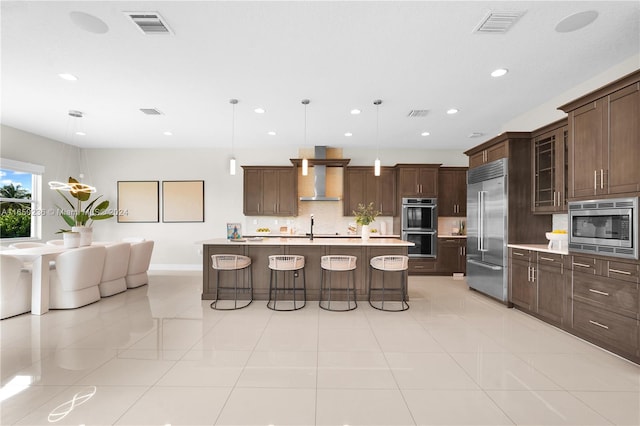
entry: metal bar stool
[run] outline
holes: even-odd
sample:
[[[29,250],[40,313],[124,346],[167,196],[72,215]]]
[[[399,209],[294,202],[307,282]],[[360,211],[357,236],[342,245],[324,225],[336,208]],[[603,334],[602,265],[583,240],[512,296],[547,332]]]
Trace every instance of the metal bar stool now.
[[[216,299],[210,305],[212,309],[221,310],[233,310],[243,308],[251,304],[253,297],[253,286],[252,277],[251,258],[242,255],[226,254],[211,255],[213,269],[216,270]],[[221,285],[221,271],[234,271],[235,279],[233,285]],[[238,274],[248,267],[249,280],[244,279],[240,287],[238,284]],[[221,290],[233,290],[233,299],[221,299]],[[229,301],[233,300],[233,305],[230,307],[223,307],[219,306],[219,302],[224,301]],[[239,299],[239,292],[240,296],[247,295],[249,299]]]
[[[408,262],[408,256],[398,255],[387,255],[373,257],[370,262],[371,269],[369,277],[369,304],[376,309],[386,311],[403,311],[409,309],[407,301],[407,284]],[[401,272],[401,277],[400,288],[385,288],[385,272]],[[372,278],[375,270],[381,271],[382,275],[382,286],[379,288],[372,288]],[[380,292],[381,296],[380,300],[373,300],[373,294]],[[400,298],[390,298],[400,292]],[[389,307],[389,302],[396,308]],[[384,306],[386,301],[387,307]]]
[[[335,255],[327,255],[321,257],[321,264],[322,272],[319,307],[329,311],[349,311],[357,308],[356,293],[356,277],[355,275],[357,256]],[[346,276],[347,281],[346,287],[333,287],[331,277],[334,272],[352,272]],[[332,292],[346,293],[346,308],[331,308],[332,296]],[[344,302],[344,300],[334,300],[334,307],[336,301]],[[328,277],[328,283],[326,282]]]
[[[269,260],[270,276],[268,308],[277,311],[291,311],[303,308],[306,304],[306,296],[305,261],[304,256],[298,255],[270,255]],[[291,285],[287,285],[286,275],[283,285],[278,286],[278,272],[286,273],[287,272],[292,272],[292,278]],[[302,270],[302,287],[296,286],[296,279]],[[292,298],[288,299],[278,299],[279,292],[284,297],[291,293]],[[299,301],[295,291],[302,291],[303,299]],[[289,306],[286,308],[278,307],[278,301],[281,305]],[[299,302],[302,305],[298,306]]]

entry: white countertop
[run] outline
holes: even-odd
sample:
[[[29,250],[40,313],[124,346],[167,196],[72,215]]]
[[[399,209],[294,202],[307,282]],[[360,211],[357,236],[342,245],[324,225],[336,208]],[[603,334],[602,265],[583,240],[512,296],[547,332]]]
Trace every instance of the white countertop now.
[[[535,251],[548,253],[564,255],[568,255],[568,248],[565,250],[561,250],[549,249],[547,244],[506,244],[510,248],[515,248]]]
[[[252,238],[256,237],[271,238],[308,238],[307,234],[289,234],[271,233],[263,234],[255,233],[251,233],[243,236],[243,238]],[[359,238],[360,236],[356,234],[314,234],[314,238]],[[382,235],[377,233],[373,233],[369,236],[372,238],[383,238],[400,239],[400,235],[388,234]]]
[[[196,242],[197,244],[208,245],[278,245],[313,246],[311,245],[324,246],[396,246],[400,247],[404,246],[408,247],[416,244],[399,239],[391,238],[371,238],[365,242],[360,237],[352,238],[315,238],[311,240],[304,238],[287,237],[277,238],[270,237],[268,238],[244,238],[243,241],[231,241],[224,238],[218,238]]]
[[[452,238],[466,239],[467,237],[467,235],[461,235],[443,234],[438,234],[438,238],[447,238],[454,239]]]

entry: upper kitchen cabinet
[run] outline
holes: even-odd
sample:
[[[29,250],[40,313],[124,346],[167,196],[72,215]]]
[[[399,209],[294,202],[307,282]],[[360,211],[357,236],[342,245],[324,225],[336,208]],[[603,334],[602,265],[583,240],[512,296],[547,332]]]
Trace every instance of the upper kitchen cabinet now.
[[[296,167],[242,166],[244,170],[244,194],[243,213],[248,216],[296,216],[298,208],[297,203],[297,174]]]
[[[469,156],[469,168],[473,168],[502,158],[507,158],[509,155],[509,146],[507,142],[490,143],[489,142],[473,148],[464,153]]]
[[[567,119],[565,118],[532,132],[532,165],[533,169],[532,180],[532,191],[533,199],[532,208],[534,213],[555,213],[567,211],[566,197],[568,181],[567,144],[568,132]]]
[[[618,195],[623,194],[636,195],[640,190],[640,128],[640,71],[636,71],[610,84],[559,108],[568,113],[569,176],[568,195],[569,199],[583,199],[599,195]]]
[[[467,177],[467,167],[442,167],[439,169],[438,184],[438,216],[455,216],[466,217]]]
[[[374,167],[356,166],[354,167],[345,167],[344,172],[344,191],[343,212],[344,216],[353,216],[353,211],[356,210],[359,204],[367,205],[372,202],[374,203],[374,208],[380,212],[382,216],[395,216],[396,212],[396,176],[395,169],[390,167],[382,167],[380,176],[374,176]]]
[[[434,198],[438,196],[438,175],[440,164],[398,164],[395,166],[398,170],[398,195],[400,198],[405,197]]]

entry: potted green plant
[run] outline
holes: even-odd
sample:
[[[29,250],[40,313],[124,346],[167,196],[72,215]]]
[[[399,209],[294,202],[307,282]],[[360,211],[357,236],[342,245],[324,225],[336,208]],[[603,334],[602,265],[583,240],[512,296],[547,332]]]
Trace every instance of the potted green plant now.
[[[359,203],[357,209],[352,212],[356,219],[356,223],[361,226],[361,233],[363,241],[367,241],[370,236],[370,232],[369,225],[374,222],[376,218],[380,213],[379,211],[375,210],[373,202],[368,203],[370,204],[366,205]]]
[[[73,177],[69,177],[68,181],[70,198],[63,193],[60,189],[55,189],[61,196],[70,208],[66,210],[56,205],[59,212],[65,223],[71,227],[71,229],[60,229],[58,233],[80,232],[80,246],[90,245],[92,238],[92,225],[94,221],[112,218],[113,214],[108,213],[109,203],[108,199],[98,202],[102,196],[101,194],[90,201],[93,191],[86,185],[81,183]],[[83,206],[83,202],[88,204]]]

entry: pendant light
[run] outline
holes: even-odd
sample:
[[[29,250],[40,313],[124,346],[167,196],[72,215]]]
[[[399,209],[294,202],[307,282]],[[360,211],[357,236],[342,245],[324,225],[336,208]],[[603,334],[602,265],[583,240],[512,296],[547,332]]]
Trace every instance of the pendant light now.
[[[304,106],[304,145],[306,148],[307,136],[307,105],[311,102],[307,99],[303,99],[301,102]],[[308,159],[303,157],[302,162],[302,175],[307,177],[308,173]]]
[[[48,184],[50,189],[75,193],[95,193],[98,189],[90,185],[78,181],[69,176],[68,182],[60,181],[49,181]],[[69,110],[68,115],[67,132],[70,133],[71,145],[75,146],[75,135],[84,136],[86,134],[81,127],[80,119],[84,117],[83,112],[75,110]],[[78,159],[79,167],[82,168],[83,160],[82,151],[78,146]],[[85,175],[81,172],[78,177],[83,180]],[[65,152],[64,158],[68,160],[68,156]]]
[[[376,159],[374,163],[374,176],[380,176],[381,172],[381,166],[379,156],[379,106],[383,101],[378,99],[373,102],[376,107],[376,138],[377,152]]]
[[[234,147],[235,125],[235,106],[239,101],[236,99],[230,99],[230,104],[232,104],[232,120],[231,143],[231,156],[229,164],[229,171],[230,175],[236,175],[236,161],[234,153]]]

